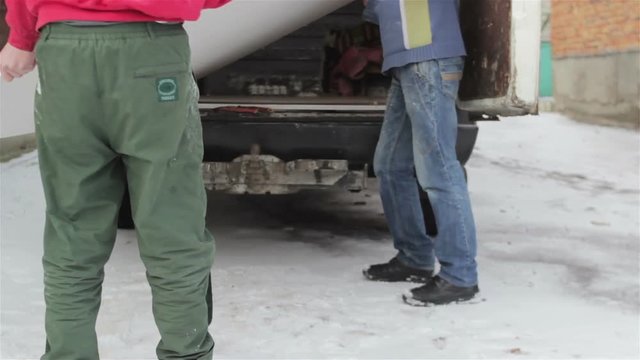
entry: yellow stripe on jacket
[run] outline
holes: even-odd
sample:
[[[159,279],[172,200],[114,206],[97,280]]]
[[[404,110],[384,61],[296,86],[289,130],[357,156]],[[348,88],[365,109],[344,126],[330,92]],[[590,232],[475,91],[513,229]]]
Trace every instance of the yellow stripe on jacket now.
[[[432,43],[431,21],[430,17],[429,2],[428,0],[400,0],[402,19],[404,42],[405,49],[412,49],[428,45]]]

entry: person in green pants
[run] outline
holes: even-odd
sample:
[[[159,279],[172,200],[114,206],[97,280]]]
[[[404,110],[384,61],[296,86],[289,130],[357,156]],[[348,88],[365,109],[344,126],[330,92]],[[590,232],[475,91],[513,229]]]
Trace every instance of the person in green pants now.
[[[80,17],[78,21],[50,22],[41,27],[35,52],[39,76],[35,102],[35,118],[39,160],[47,207],[43,259],[46,308],[45,325],[47,339],[44,359],[99,359],[95,328],[101,297],[104,268],[114,246],[118,211],[126,185],[130,194],[140,253],[152,291],[154,316],[161,336],[156,352],[159,359],[211,359],[214,342],[208,331],[212,313],[210,271],[213,262],[214,240],[205,227],[206,197],[201,171],[203,148],[198,105],[198,90],[190,69],[190,53],[187,35],[180,23],[97,21]],[[9,43],[0,54],[0,69],[3,79],[10,80],[28,72],[33,61],[30,49],[19,49],[26,42],[16,41],[13,46],[10,35]],[[8,21],[13,6],[20,7],[22,2],[15,1],[9,4]]]

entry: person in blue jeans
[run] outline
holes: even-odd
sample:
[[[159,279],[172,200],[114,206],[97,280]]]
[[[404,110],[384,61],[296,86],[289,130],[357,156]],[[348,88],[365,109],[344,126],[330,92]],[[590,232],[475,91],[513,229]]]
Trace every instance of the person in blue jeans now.
[[[476,254],[476,231],[468,191],[462,166],[457,159],[455,149],[457,134],[456,100],[466,54],[459,24],[459,5],[457,0],[365,0],[364,19],[379,24],[384,55],[383,72],[392,77],[385,117],[375,154],[374,171],[379,180],[382,203],[397,252],[396,256],[387,263],[371,266],[363,272],[368,279],[379,281],[412,281],[425,283],[402,297],[411,305],[443,304],[471,299],[478,293]],[[428,236],[420,203],[418,184],[427,193],[435,215],[437,235]],[[440,263],[440,272],[433,277],[436,260]]]

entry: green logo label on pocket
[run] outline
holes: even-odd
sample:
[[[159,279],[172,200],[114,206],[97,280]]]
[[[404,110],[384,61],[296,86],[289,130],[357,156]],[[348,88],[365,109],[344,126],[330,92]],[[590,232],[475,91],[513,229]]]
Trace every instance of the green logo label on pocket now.
[[[156,84],[156,88],[158,96],[158,100],[161,102],[176,101],[178,98],[178,84],[176,78],[172,77],[165,78],[158,78]]]

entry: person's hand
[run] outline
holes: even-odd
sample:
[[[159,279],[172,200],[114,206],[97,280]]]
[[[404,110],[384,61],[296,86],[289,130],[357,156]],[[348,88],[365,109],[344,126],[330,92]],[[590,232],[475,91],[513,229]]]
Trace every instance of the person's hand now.
[[[14,78],[18,78],[28,73],[33,70],[36,64],[35,58],[35,54],[32,52],[19,49],[7,43],[0,52],[0,75],[2,79],[7,82],[11,82]]]

